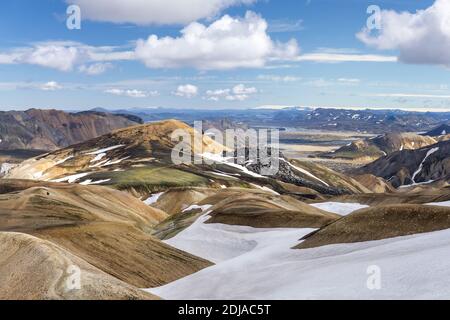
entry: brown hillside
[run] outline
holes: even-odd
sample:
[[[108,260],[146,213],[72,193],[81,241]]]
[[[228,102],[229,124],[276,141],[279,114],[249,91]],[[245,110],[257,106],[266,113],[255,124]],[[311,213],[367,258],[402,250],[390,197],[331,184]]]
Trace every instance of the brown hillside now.
[[[151,208],[129,194],[105,187],[44,183],[48,186],[37,186],[14,193],[0,194],[0,230],[7,231],[11,230],[25,232],[53,227],[73,225],[82,225],[92,222],[112,222],[123,223],[136,226],[144,231],[150,230],[152,226],[165,219],[168,215],[157,209]]]
[[[370,174],[366,174],[364,175],[359,175],[353,176],[353,178],[368,189],[374,193],[388,193],[395,192],[395,188],[383,179]]]
[[[146,293],[101,271],[75,255],[50,242],[42,240],[26,234],[16,233],[0,232],[0,299],[19,300],[94,300],[98,299],[115,300],[156,299],[158,298]],[[81,290],[71,290],[67,287],[68,277],[71,273],[70,266],[77,266],[81,271]]]
[[[317,209],[288,196],[281,196],[259,193],[252,193],[248,194],[236,194],[232,197],[228,197],[211,208],[210,218],[206,223],[220,223],[224,224],[249,226],[257,228],[319,228],[340,218],[340,216]],[[208,203],[208,198],[202,202]]]
[[[82,258],[89,263],[121,280],[140,288],[159,287],[194,273],[204,268],[211,266],[211,263],[171,247],[152,237],[138,229],[125,224],[109,223],[93,223],[83,226],[54,228],[42,230],[32,233],[37,237],[48,240],[65,248],[72,253]]]
[[[305,237],[303,242],[295,248],[302,249],[318,247],[332,244],[351,243],[378,240],[421,233],[436,231],[450,228],[450,208],[445,207],[414,205],[393,205],[387,206],[375,207],[359,210],[349,215],[344,217],[312,234]]]
[[[104,187],[44,183],[48,186],[36,186],[20,191],[0,195],[0,231],[22,232],[46,239],[58,245],[107,273],[130,284],[143,288],[162,285],[188,275],[208,266],[209,262],[170,247],[149,235],[156,224],[164,220],[167,216],[164,212],[147,206],[129,194]]]

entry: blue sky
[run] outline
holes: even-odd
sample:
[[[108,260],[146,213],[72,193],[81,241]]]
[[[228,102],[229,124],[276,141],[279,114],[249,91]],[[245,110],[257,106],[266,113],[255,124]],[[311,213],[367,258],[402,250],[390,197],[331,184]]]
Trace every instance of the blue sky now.
[[[0,110],[25,109],[32,107],[66,109],[153,107],[199,108],[251,108],[263,106],[308,106],[362,108],[399,108],[419,110],[450,110],[450,26],[450,5],[448,0],[422,1],[391,0],[379,1],[349,0],[165,0],[92,1],[84,0],[4,0],[0,7]],[[81,30],[69,30],[66,25],[66,8],[73,3],[81,9]],[[369,17],[367,9],[372,3],[380,7],[381,30],[363,30]]]

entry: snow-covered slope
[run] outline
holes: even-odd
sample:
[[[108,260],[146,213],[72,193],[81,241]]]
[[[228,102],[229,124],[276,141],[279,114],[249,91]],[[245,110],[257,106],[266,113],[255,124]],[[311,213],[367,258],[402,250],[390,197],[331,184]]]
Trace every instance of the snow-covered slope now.
[[[450,294],[450,230],[441,231],[375,241],[347,244],[339,244],[310,249],[296,250],[291,248],[298,244],[300,238],[312,231],[311,229],[263,229],[215,224],[203,224],[209,218],[205,214],[194,224],[166,243],[217,263],[213,266],[165,286],[147,290],[166,299],[393,299],[447,299]],[[368,284],[371,279],[373,269],[379,271],[381,286],[379,290],[370,290]],[[340,204],[333,204],[337,209]]]
[[[209,219],[208,215],[204,215],[187,229],[175,237],[166,241],[167,244],[179,249],[207,259],[212,262],[219,263],[237,258],[236,262],[247,256],[248,259],[252,259],[253,255],[263,252],[265,253],[272,250],[277,251],[281,247],[288,247],[302,237],[315,230],[313,229],[266,229],[238,226],[233,226],[221,224],[205,224],[204,222]]]

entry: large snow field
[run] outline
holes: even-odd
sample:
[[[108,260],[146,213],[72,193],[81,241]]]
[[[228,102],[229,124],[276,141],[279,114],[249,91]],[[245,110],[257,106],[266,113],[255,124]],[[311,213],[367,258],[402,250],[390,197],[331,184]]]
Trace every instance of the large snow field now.
[[[164,242],[169,245],[216,263],[223,262],[238,257],[242,259],[244,254],[259,252],[269,250],[274,247],[276,252],[279,247],[288,247],[295,243],[300,238],[314,230],[312,229],[257,229],[249,227],[237,226],[232,226],[221,224],[204,224],[211,217],[204,215],[188,228],[173,238]]]
[[[166,243],[180,249],[214,262],[216,265],[162,287],[147,290],[165,299],[394,299],[447,299],[450,295],[450,230],[382,240],[350,244],[340,244],[301,250],[293,249],[304,235],[310,233],[313,229],[258,229],[247,227],[203,223],[209,218],[206,213],[191,226]],[[381,288],[377,290],[370,290],[366,283],[371,276],[368,272],[373,265],[380,269]]]

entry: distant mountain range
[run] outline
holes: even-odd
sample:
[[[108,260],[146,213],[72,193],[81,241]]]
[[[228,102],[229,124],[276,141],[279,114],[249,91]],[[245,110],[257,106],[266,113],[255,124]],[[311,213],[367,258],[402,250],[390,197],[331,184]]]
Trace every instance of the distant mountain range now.
[[[343,131],[364,132],[378,134],[408,132],[424,132],[430,136],[438,136],[450,132],[449,120],[450,112],[444,113],[421,113],[396,110],[355,110],[333,109],[293,108],[277,110],[269,109],[213,110],[149,108],[137,108],[118,110],[109,110],[98,108],[90,111],[71,113],[55,110],[48,110],[32,109],[25,111],[16,111],[0,112],[0,150],[32,149],[50,151],[62,148],[94,138],[118,129],[148,122],[155,122],[167,119],[175,119],[193,125],[194,121],[203,121],[204,129],[215,128],[222,130],[233,128],[266,127],[312,129],[326,131]]]
[[[129,114],[113,114],[91,111],[75,113],[68,113],[56,110],[49,110],[31,109],[26,111],[16,111],[0,112],[0,150],[27,149],[50,150],[54,150],[87,140],[91,139],[117,129],[143,123],[139,117]]]
[[[218,110],[183,109],[149,108],[142,108],[115,110],[94,109],[94,111],[109,112],[135,115],[146,121],[158,121],[168,119],[176,119],[191,124],[195,121],[203,120],[214,121],[226,118],[232,121],[246,124],[250,126],[264,126],[291,127],[332,131],[351,131],[381,134],[388,132],[425,132],[450,121],[450,112],[417,112],[398,110],[361,110],[322,108],[315,109],[311,108],[293,108],[283,109],[262,109]]]

